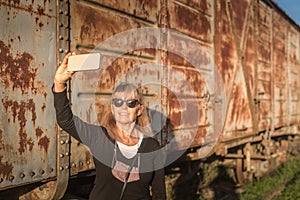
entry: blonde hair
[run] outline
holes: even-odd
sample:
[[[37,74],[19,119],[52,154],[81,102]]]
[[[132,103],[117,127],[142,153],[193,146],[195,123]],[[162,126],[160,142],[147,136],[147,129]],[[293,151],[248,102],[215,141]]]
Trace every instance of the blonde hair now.
[[[140,104],[144,105],[144,98],[140,88],[139,88],[133,84],[124,82],[125,83],[120,83],[114,90],[112,94],[112,98],[114,98],[117,93],[133,94],[135,99],[136,98],[139,102]],[[146,136],[153,136],[153,134],[151,128],[150,121],[147,113],[147,109],[145,107],[142,112],[138,117],[137,115],[136,124],[136,128],[137,128]],[[105,114],[101,121],[101,125],[106,128],[107,131],[111,138],[116,139],[117,128],[116,125],[116,121],[111,111]]]

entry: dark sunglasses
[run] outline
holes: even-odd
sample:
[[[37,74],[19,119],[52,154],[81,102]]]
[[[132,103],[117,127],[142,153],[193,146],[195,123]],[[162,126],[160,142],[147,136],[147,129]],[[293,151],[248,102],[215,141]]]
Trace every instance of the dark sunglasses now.
[[[127,107],[132,108],[136,107],[139,103],[140,104],[138,100],[136,99],[131,99],[125,100],[117,98],[113,98],[115,99],[112,99],[112,101],[114,105],[114,106],[119,107],[121,107],[122,106],[125,101],[127,106]]]

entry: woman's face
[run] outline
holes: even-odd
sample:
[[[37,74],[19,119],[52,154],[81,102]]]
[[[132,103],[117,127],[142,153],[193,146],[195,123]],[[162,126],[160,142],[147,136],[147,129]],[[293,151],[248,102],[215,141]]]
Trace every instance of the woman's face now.
[[[118,107],[113,103],[111,104],[111,108],[112,114],[113,114],[117,124],[125,125],[128,124],[135,123],[135,122],[137,118],[142,112],[144,107],[138,103],[137,103],[135,107],[131,108],[127,106],[126,101],[127,100],[134,100],[138,99],[134,94],[133,92],[129,94],[127,93],[122,92],[118,92],[113,95],[113,99],[120,99],[124,101],[122,105],[119,107]]]

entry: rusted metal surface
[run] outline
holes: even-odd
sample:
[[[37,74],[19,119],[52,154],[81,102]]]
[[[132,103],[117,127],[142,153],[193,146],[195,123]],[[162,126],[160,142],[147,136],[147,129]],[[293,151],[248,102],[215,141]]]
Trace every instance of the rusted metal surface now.
[[[109,11],[113,13],[114,12],[113,10],[129,15],[131,15],[136,18],[146,21],[152,22],[154,23],[157,19],[157,9],[159,4],[159,0],[150,0],[146,1],[146,0],[137,1],[133,0],[129,0],[122,2],[121,2],[117,0],[109,1],[97,0],[93,0],[92,3],[99,6],[108,8]]]
[[[75,92],[73,88],[73,107],[77,114],[91,123],[95,123],[104,111],[109,111],[109,95],[120,80],[132,81],[138,84],[144,84],[146,79],[151,84],[144,87],[147,105],[169,119],[169,130],[183,130],[174,132],[175,137],[174,146],[181,148],[187,147],[186,143],[192,146],[203,144],[203,137],[212,130],[213,119],[212,109],[207,101],[209,93],[207,79],[213,83],[213,69],[206,66],[210,64],[212,54],[204,55],[203,50],[197,49],[195,43],[200,47],[205,46],[208,52],[212,52],[213,28],[213,1],[194,2],[176,1],[151,1],[135,3],[129,2],[125,3],[107,2],[99,2],[80,1],[71,3],[71,10],[75,12],[71,15],[72,37],[71,42],[71,49],[80,53],[94,51],[102,52],[102,64],[103,70],[98,75],[94,73],[86,73],[77,77],[74,83]],[[168,35],[169,41],[157,41],[162,36],[160,31],[152,41],[170,50],[167,57],[163,58],[159,47],[147,48],[151,39],[149,35],[143,34],[135,38],[134,33],[128,37],[118,40],[117,34],[139,28],[152,26],[153,24],[159,27],[169,27],[179,32],[183,37]],[[193,58],[183,58],[190,55],[197,57],[202,57],[201,66],[193,66]],[[144,20],[145,15],[141,12],[132,12],[132,10],[144,10],[145,7],[152,7],[149,16]],[[116,41],[107,45],[102,45],[111,37],[116,37]],[[201,119],[191,113],[197,109]],[[86,154],[80,154],[84,156],[81,160],[85,161]],[[80,94],[80,98],[76,97],[76,91]],[[93,99],[96,90],[96,103]],[[203,76],[198,69],[202,67]],[[162,106],[163,102],[167,102],[167,106]],[[191,25],[191,21],[199,24]],[[177,38],[182,42],[174,42]],[[138,45],[144,47],[144,49],[139,49]],[[93,109],[96,104],[96,114]],[[164,64],[169,67],[163,69]],[[185,55],[179,53],[186,51]],[[161,12],[164,7],[166,12]],[[167,92],[162,92],[165,87]],[[138,17],[137,13],[142,13]],[[191,27],[196,28],[191,31]],[[118,54],[122,57],[117,58]],[[191,20],[196,18],[200,20]],[[198,63],[200,61],[194,58]]]
[[[55,116],[53,112],[52,97],[50,94],[50,90],[53,78],[48,74],[53,74],[55,69],[55,50],[56,44],[55,40],[56,8],[54,2],[45,1],[41,2],[27,1],[1,1],[0,4],[1,27],[5,27],[0,34],[0,77],[1,75],[0,88],[1,97],[0,110],[1,114],[0,121],[0,153],[1,157],[0,166],[0,190],[20,185],[49,179],[55,177],[56,171],[56,143]]]
[[[298,71],[293,72],[282,66],[292,66],[286,55],[295,50],[296,42],[292,45],[287,44],[289,21],[264,1],[252,1],[248,0],[238,1],[233,0],[229,1],[164,1],[147,3],[152,9],[150,16],[159,15],[159,5],[165,5],[166,15],[161,14],[157,21],[152,17],[144,21],[145,14],[137,15],[132,10],[132,3],[116,5],[116,3],[79,1],[71,5],[73,9],[78,15],[71,15],[74,38],[70,48],[79,52],[100,51],[104,56],[104,62],[113,62],[113,54],[128,53],[123,47],[129,45],[130,52],[127,56],[139,55],[143,58],[134,58],[145,62],[167,65],[162,79],[152,79],[161,83],[177,83],[166,90],[155,90],[153,95],[160,97],[161,102],[167,102],[167,115],[169,119],[171,130],[177,130],[173,133],[183,145],[185,139],[196,138],[192,146],[198,146],[204,142],[204,138],[214,127],[216,113],[211,102],[204,106],[200,96],[209,94],[212,86],[208,79],[214,79],[214,73],[199,70],[190,60],[184,58],[187,54],[175,54],[179,51],[201,56],[206,59],[198,48],[192,48],[188,42],[191,38],[213,55],[216,70],[222,79],[221,83],[226,93],[226,121],[222,132],[224,141],[245,137],[259,132],[286,125],[290,121],[297,122],[297,113],[291,111],[288,105],[294,108],[298,108],[297,97],[288,91],[287,83],[291,78],[296,91]],[[137,28],[151,26],[152,24],[178,31],[180,43],[174,42],[169,34],[169,41],[163,41],[164,45],[171,47],[162,59],[161,52],[157,48],[153,50],[136,50],[131,37],[113,43],[108,47],[103,48],[101,44],[114,35]],[[97,90],[99,94],[105,93],[104,97],[98,99],[108,102],[107,96],[112,90],[115,84],[122,76],[134,68],[126,69],[130,63],[122,63],[118,61],[105,69],[100,81],[102,85]],[[186,79],[191,86],[190,91],[183,88],[180,79]],[[200,127],[198,131],[193,130],[191,134],[186,128],[192,125]],[[197,107],[199,111],[199,119],[190,112]],[[297,41],[297,30],[290,36],[293,41]],[[149,72],[134,75],[135,76],[147,77]],[[278,26],[283,22],[287,25],[285,30]],[[135,41],[141,43],[146,42],[147,38]],[[191,98],[191,92],[195,92],[196,99]],[[186,118],[189,123],[182,122],[181,118]],[[105,104],[99,104],[101,108],[106,108]],[[90,115],[91,105],[89,109],[86,116]],[[140,2],[137,11],[140,7],[144,3]],[[206,70],[212,71],[215,69],[207,68]],[[294,117],[288,118],[289,113]],[[162,94],[154,93],[164,91]],[[181,93],[180,97],[175,95]],[[279,31],[278,35],[274,34]]]
[[[212,27],[213,29],[212,22],[213,22],[212,15],[213,12],[212,7],[213,4],[212,1],[205,1],[197,2],[193,1],[189,2],[182,1],[168,1],[169,21],[169,27],[172,29],[177,30],[186,35],[209,42],[212,42],[213,33],[212,32]]]
[[[77,53],[101,52],[101,71],[77,73],[70,84],[71,99],[73,112],[89,123],[100,124],[103,113],[109,111],[110,96],[113,89],[120,81],[127,81],[142,85],[149,113],[155,133],[164,133],[156,135],[161,143],[170,145],[171,149],[179,149],[213,145],[204,151],[207,156],[214,146],[218,154],[225,156],[230,148],[261,141],[276,136],[287,134],[298,134],[299,112],[299,88],[300,40],[299,29],[276,5],[267,0],[153,0],[149,1],[93,0],[82,0],[78,1],[45,1],[0,1],[1,27],[8,27],[0,33],[0,88],[1,96],[0,111],[5,114],[0,116],[0,190],[19,185],[56,178],[59,182],[49,182],[45,189],[54,188],[55,199],[61,196],[67,184],[68,172],[72,175],[94,168],[92,156],[86,147],[60,130],[56,138],[55,118],[52,103],[51,87],[56,64],[60,62],[66,53],[71,50]],[[240,179],[243,172],[241,168],[243,160],[239,159],[238,166]],[[195,153],[199,158],[204,155],[201,151]],[[269,150],[268,142],[264,141],[265,149]],[[247,168],[253,164],[247,159]],[[35,192],[23,198],[30,198]]]
[[[299,104],[297,94],[294,93],[299,86],[298,84],[299,78],[293,78],[298,76],[298,69],[292,69],[296,64],[291,63],[299,63],[299,50],[294,50],[299,44],[299,35],[294,26],[273,7],[267,4],[263,1],[226,1],[217,1],[217,14],[215,19],[217,22],[215,30],[216,39],[215,43],[216,63],[222,76],[228,102],[226,120],[223,139],[228,140],[240,138],[250,134],[257,134],[258,132],[287,126],[292,121],[297,123],[298,115],[292,108],[298,108]]]
[[[251,107],[252,102],[248,100],[253,95],[251,92],[251,81],[253,85],[253,66],[251,66],[251,57],[254,51],[247,50],[247,45],[251,45],[252,37],[246,37],[251,29],[251,21],[253,21],[253,13],[250,5],[252,5],[251,1],[243,1],[239,4],[235,1],[217,1],[218,13],[215,20],[220,24],[216,28],[216,35],[217,39],[216,48],[216,64],[223,80],[226,95],[228,99],[228,103],[225,127],[225,137],[232,138],[231,133],[242,130],[249,132],[253,131],[253,111]],[[249,56],[246,60],[244,55],[246,52]]]

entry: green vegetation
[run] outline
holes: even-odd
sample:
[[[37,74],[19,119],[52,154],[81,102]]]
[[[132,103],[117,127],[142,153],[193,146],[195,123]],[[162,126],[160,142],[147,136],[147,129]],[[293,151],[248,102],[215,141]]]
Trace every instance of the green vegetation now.
[[[286,200],[299,199],[300,195],[300,159],[291,159],[290,161],[284,164],[274,171],[268,175],[263,177],[258,181],[249,184],[244,187],[245,191],[244,193],[240,195],[239,199],[242,200],[267,199]]]
[[[289,184],[286,184],[286,188],[284,189],[282,194],[274,199],[275,200],[291,200],[300,199],[300,168],[298,167],[294,177],[292,177],[294,178],[287,183]],[[299,167],[299,162],[300,164],[299,160],[297,164]]]
[[[183,199],[188,200],[206,200],[204,199],[218,200],[293,200],[300,199],[300,159],[292,158],[288,161],[269,174],[262,177],[258,180],[249,183],[241,188],[237,188],[233,169],[231,165],[223,165],[215,161],[215,162],[202,163],[200,168],[196,171],[192,170],[182,171],[178,171],[167,176],[167,182],[168,200],[179,200]],[[196,169],[196,167],[191,167],[191,169]],[[199,166],[199,163],[193,163],[195,164]]]

